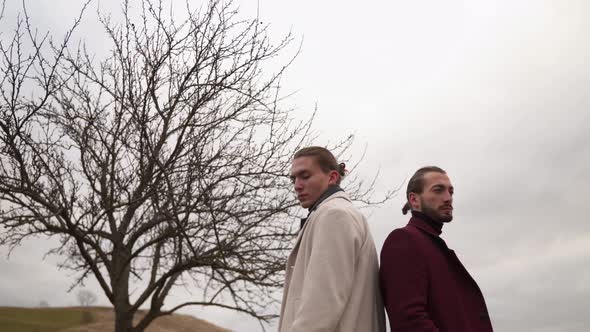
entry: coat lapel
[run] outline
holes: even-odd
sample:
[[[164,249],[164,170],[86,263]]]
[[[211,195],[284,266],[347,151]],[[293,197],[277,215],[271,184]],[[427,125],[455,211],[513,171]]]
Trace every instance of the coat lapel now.
[[[313,222],[318,209],[327,202],[335,199],[342,198],[340,199],[351,200],[344,191],[340,191],[333,194],[320,203],[315,210],[311,213],[301,229],[299,231],[295,243],[287,261],[287,271],[289,266],[294,264],[298,251],[301,242],[306,229],[310,227],[309,225]]]

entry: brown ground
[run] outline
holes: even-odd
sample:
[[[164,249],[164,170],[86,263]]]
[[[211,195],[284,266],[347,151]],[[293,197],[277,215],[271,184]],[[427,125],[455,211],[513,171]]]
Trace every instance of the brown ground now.
[[[178,314],[161,317],[152,322],[145,332],[229,332],[229,330],[219,327],[200,319],[195,318],[191,316]],[[86,325],[69,328],[61,332],[112,332],[114,324],[114,314],[112,308],[92,307],[90,309],[92,313],[94,322]]]

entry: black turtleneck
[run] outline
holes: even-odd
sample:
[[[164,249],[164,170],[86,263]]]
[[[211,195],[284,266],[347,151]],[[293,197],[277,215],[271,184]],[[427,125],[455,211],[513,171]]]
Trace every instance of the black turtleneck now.
[[[437,231],[439,235],[443,232],[442,231],[443,223],[438,221],[431,217],[419,211],[416,211],[412,210],[412,216],[421,220],[430,225],[433,229]]]
[[[310,214],[326,199],[335,193],[344,190],[338,185],[330,185],[326,190],[318,199],[308,210],[309,211],[307,217],[301,219],[300,228],[301,230],[305,224]]]

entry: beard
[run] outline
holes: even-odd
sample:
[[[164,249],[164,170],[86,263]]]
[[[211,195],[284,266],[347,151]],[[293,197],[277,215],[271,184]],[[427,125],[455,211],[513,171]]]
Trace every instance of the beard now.
[[[452,214],[450,215],[445,215],[441,214],[438,210],[425,204],[425,203],[422,199],[421,202],[421,212],[423,213],[432,219],[437,222],[443,223],[447,223],[453,220],[453,218]]]

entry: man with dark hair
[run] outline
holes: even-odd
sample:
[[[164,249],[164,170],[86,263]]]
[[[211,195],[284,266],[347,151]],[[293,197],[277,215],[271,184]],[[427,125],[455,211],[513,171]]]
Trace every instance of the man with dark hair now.
[[[493,331],[483,295],[478,286],[454,253],[440,236],[444,224],[453,220],[453,197],[454,189],[445,171],[438,167],[431,166],[419,169],[409,181],[406,193],[407,202],[402,210],[405,215],[411,209],[412,216],[407,226],[392,231],[384,243],[381,253],[380,281],[383,298],[389,319],[392,332],[489,332]]]
[[[279,327],[279,332],[382,332],[385,328],[383,307],[379,290],[377,253],[365,217],[353,206],[349,196],[338,186],[345,173],[345,164],[338,164],[331,152],[321,147],[308,147],[297,152],[294,156],[290,175],[301,206],[309,210],[307,218],[303,219],[295,245],[288,259]]]

